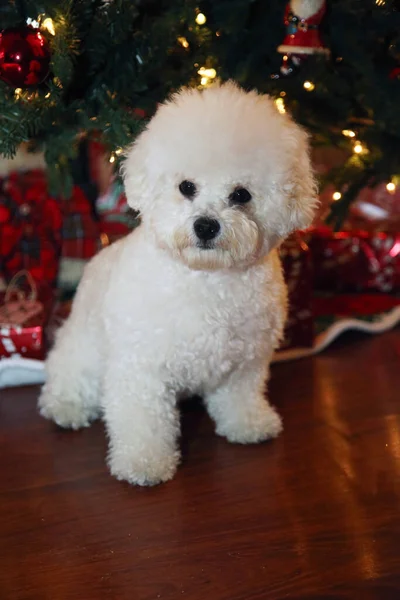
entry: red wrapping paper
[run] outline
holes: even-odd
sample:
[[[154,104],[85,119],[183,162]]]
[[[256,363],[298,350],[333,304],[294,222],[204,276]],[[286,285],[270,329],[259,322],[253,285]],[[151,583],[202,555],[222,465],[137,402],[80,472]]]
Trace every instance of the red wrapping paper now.
[[[25,358],[38,359],[44,359],[47,347],[46,342],[46,327],[49,316],[52,303],[52,293],[49,287],[42,287],[36,299],[23,298],[19,299],[14,298],[5,303],[5,293],[0,293],[0,359],[6,357],[17,355]]]
[[[318,290],[341,292],[364,292],[369,291],[389,293],[400,290],[400,233],[393,233],[354,231],[333,232],[327,228],[319,228],[310,232],[308,241],[312,256],[314,268],[314,287]]]
[[[298,234],[281,244],[280,252],[284,274],[288,289],[289,310],[284,339],[280,349],[284,350],[301,347],[312,347],[314,339],[314,321],[312,307],[313,285],[313,271],[310,251],[302,236]]]

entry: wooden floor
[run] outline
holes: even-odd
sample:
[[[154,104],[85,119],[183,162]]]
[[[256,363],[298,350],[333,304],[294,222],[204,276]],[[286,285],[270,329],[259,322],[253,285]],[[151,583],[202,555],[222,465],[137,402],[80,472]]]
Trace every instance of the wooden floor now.
[[[183,411],[183,464],[174,481],[156,488],[138,490],[109,477],[104,464],[106,443],[101,423],[81,432],[63,432],[36,416],[37,387],[0,392],[0,600],[155,600],[159,599],[222,600],[306,599],[395,600],[400,598],[400,329],[378,337],[347,338],[321,356],[272,368],[271,396],[285,420],[285,432],[279,440],[250,448],[231,445],[213,435],[213,427],[200,404],[189,404]]]

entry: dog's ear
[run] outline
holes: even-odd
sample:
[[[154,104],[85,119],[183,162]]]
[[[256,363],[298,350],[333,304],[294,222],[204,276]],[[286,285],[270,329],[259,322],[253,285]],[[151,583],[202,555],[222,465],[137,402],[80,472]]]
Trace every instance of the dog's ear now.
[[[146,202],[146,197],[148,193],[146,162],[146,153],[144,139],[145,132],[138,136],[133,145],[126,151],[124,160],[122,164],[121,171],[124,183],[127,201],[129,206],[133,209],[142,213]]]
[[[311,225],[318,204],[317,187],[311,163],[308,134],[288,117],[287,126],[284,131],[285,145],[288,156],[288,161],[287,182],[285,185],[288,201],[287,208],[287,220],[288,228],[287,235],[295,230],[304,229]]]

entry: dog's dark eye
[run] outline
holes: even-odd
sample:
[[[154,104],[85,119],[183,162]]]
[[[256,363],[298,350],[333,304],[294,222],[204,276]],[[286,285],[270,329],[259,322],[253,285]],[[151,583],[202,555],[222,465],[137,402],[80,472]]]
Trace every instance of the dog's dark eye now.
[[[229,199],[230,203],[240,205],[248,203],[252,198],[251,194],[247,189],[240,187],[238,187],[230,194]]]
[[[197,191],[196,185],[192,182],[187,180],[185,180],[180,183],[179,188],[179,189],[182,194],[183,195],[188,198],[193,198],[195,195]]]

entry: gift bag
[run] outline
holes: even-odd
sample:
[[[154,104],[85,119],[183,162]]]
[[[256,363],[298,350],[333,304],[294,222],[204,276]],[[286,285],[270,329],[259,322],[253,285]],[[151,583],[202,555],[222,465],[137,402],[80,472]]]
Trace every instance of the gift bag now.
[[[11,280],[5,292],[0,292],[0,388],[10,385],[20,385],[30,383],[41,383],[44,379],[44,371],[43,362],[47,349],[47,340],[46,329],[50,316],[53,303],[53,292],[50,286],[36,283],[29,271],[20,271]]]

